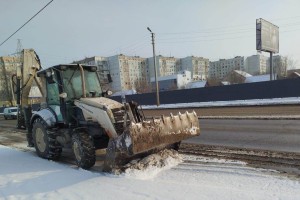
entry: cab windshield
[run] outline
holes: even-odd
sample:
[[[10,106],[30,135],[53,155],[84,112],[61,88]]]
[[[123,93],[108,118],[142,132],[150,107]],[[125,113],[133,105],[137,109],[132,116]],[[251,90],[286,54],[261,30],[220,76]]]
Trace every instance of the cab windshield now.
[[[78,99],[82,97],[83,95],[81,79],[81,75],[79,67],[76,67],[72,68],[67,68],[66,70],[62,71],[63,84],[64,90],[67,94],[67,100]],[[84,68],[83,67],[84,71],[85,82],[86,92],[86,97],[97,97],[102,96],[102,90],[100,84],[99,78],[96,71],[91,71]]]

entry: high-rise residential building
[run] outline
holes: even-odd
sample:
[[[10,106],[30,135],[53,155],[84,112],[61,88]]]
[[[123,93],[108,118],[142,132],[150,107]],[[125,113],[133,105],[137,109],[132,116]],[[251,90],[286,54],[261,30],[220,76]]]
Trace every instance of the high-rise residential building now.
[[[210,62],[209,67],[209,77],[215,79],[222,79],[228,75],[228,74],[234,70],[239,70],[244,71],[245,69],[244,61],[244,57],[240,56],[236,56],[236,57],[229,59],[221,59],[218,61]]]
[[[92,65],[96,65],[98,69],[99,74],[101,82],[103,83],[107,83],[108,82],[107,77],[108,79],[109,69],[108,62],[106,57],[98,56],[92,56],[94,57],[85,58],[85,59],[73,62],[74,63],[81,64]]]
[[[159,55],[160,56],[156,56],[156,61],[157,75],[158,77],[162,76],[166,76],[175,74],[179,71],[181,70],[180,61],[180,59],[172,57],[166,57]],[[147,59],[147,71],[149,75],[149,79],[147,80],[150,80],[150,78],[155,77],[154,66],[154,58],[152,57]]]
[[[258,55],[253,55],[246,58],[245,61],[245,72],[250,73],[248,74],[255,75],[265,74],[270,71],[269,70],[268,57],[261,54],[256,54]]]
[[[108,60],[111,78],[112,78],[112,82],[111,87],[113,91],[127,90],[134,89],[139,86],[149,82],[147,78],[146,60],[147,59],[136,56],[126,56],[121,54],[119,55],[112,56],[107,58]]]
[[[195,81],[198,80],[206,80],[208,76],[209,60],[209,59],[201,57],[190,56],[181,59],[181,69],[183,70],[187,70],[191,72],[192,79]]]

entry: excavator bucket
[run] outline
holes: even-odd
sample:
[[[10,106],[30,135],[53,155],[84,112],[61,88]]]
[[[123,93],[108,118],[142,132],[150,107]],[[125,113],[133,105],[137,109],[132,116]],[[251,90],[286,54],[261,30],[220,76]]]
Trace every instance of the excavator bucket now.
[[[178,115],[162,116],[161,118],[137,123],[131,123],[121,135],[116,138],[110,140],[107,149],[106,155],[106,159],[104,165],[104,170],[109,171],[125,164],[132,159],[137,157],[141,157],[159,150],[166,148],[171,147],[177,143],[185,139],[196,136],[200,134],[200,130],[198,118],[196,112],[189,113],[187,112],[183,114],[179,113]]]

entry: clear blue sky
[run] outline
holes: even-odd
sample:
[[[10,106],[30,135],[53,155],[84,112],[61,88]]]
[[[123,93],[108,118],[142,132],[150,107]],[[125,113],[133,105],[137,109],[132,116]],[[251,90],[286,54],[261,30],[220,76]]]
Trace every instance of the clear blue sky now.
[[[122,53],[126,55],[138,55],[144,57],[152,57],[152,50],[150,34],[147,29],[148,25],[156,34],[156,53],[166,56],[174,56],[180,58],[192,55],[205,57],[213,61],[223,58],[229,58],[240,55],[245,56],[256,54],[255,39],[255,22],[257,18],[264,18],[280,27],[280,55],[287,55],[300,62],[300,1],[295,0],[183,0],[92,0],[54,0],[49,6],[0,48],[0,56],[7,55],[15,52],[17,47],[17,39],[21,39],[23,48],[34,48],[39,55],[44,66],[48,66],[69,62],[91,56],[110,56]],[[48,0],[0,0],[0,44],[40,9],[50,1]]]

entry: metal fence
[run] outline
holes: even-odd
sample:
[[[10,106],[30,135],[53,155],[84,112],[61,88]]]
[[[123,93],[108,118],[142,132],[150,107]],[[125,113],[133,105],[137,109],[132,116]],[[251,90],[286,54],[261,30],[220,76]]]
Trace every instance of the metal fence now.
[[[300,86],[300,78],[296,78],[294,79],[287,79],[281,80],[251,83],[238,84],[222,86],[211,87],[179,90],[160,92],[160,103],[163,104],[185,103],[198,102],[223,101],[241,100],[258,99],[284,98],[289,97],[300,97],[300,89],[297,87]],[[156,93],[148,93],[144,94],[126,95],[127,102],[132,100],[137,102],[141,105],[156,105]],[[120,102],[122,97],[112,97],[110,98]]]

